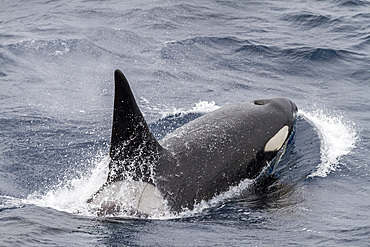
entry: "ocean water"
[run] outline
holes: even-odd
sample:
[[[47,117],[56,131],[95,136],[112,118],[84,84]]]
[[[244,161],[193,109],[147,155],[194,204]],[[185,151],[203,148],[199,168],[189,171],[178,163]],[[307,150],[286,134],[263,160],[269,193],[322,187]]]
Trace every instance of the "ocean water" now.
[[[370,226],[370,169],[369,165],[370,129],[370,2],[345,0],[303,1],[111,1],[42,1],[6,0],[1,2],[0,17],[0,246],[369,246]],[[160,138],[188,121],[228,104],[268,97],[287,97],[297,104],[299,113],[294,133],[279,161],[267,168],[257,180],[243,182],[208,202],[202,202],[193,210],[179,214],[155,215],[146,219],[125,214],[114,217],[97,217],[86,205],[85,200],[102,185],[106,177],[113,107],[113,73],[114,69],[121,69],[129,81],[140,107],[156,137]]]

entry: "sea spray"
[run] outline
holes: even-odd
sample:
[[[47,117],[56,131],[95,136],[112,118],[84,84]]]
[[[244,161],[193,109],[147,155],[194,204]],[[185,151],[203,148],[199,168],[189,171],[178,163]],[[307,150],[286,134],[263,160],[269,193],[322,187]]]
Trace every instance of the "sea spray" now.
[[[106,180],[108,169],[109,157],[98,155],[100,159],[96,158],[94,162],[91,163],[92,167],[90,171],[68,181],[61,183],[54,188],[49,190],[46,194],[41,194],[37,192],[33,193],[23,200],[23,204],[32,204],[44,207],[50,207],[60,211],[65,211],[71,213],[76,213],[88,216],[92,214],[91,213],[88,208],[86,201],[93,193],[95,193]]]
[[[179,117],[183,116],[187,114],[194,113],[201,113],[203,114],[211,112],[216,110],[220,108],[220,106],[216,105],[217,104],[213,101],[207,102],[209,101],[201,101],[197,103],[196,103],[194,107],[193,106],[190,110],[186,110],[182,108],[173,108],[170,110],[166,110],[161,112],[162,114],[162,118],[165,118],[171,115],[179,115]]]
[[[353,123],[349,121],[344,120],[343,116],[336,116],[319,109],[311,111],[304,111],[300,110],[298,113],[314,126],[317,130],[321,141],[320,146],[321,163],[316,167],[318,168],[307,177],[326,177],[331,172],[336,170],[342,157],[349,154],[355,147],[357,139],[357,134]]]

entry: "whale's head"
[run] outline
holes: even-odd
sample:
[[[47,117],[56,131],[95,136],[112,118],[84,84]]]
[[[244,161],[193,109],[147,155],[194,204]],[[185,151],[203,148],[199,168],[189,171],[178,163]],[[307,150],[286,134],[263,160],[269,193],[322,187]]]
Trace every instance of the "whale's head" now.
[[[268,121],[264,121],[266,125],[274,126],[274,128],[271,127],[270,131],[265,131],[266,137],[263,152],[266,153],[274,153],[281,149],[281,148],[287,140],[292,132],[294,123],[297,115],[298,109],[294,103],[288,99],[284,98],[273,98],[271,99],[264,99],[254,100],[252,103],[256,109],[257,108],[267,117]]]
[[[294,121],[297,115],[298,109],[296,105],[291,101],[289,99],[283,98],[272,98],[270,99],[263,99],[255,100],[254,99],[253,104],[262,108],[268,108],[270,112],[275,113],[279,113],[283,114]]]

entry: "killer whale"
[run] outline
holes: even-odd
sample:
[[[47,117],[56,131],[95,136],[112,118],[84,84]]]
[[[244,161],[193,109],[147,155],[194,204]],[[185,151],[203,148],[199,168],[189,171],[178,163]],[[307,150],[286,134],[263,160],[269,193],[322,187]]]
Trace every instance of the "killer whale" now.
[[[272,160],[287,141],[292,133],[297,111],[296,105],[288,99],[282,98],[264,99],[230,105],[204,115],[182,126],[158,141],[151,132],[137,104],[128,82],[121,70],[116,70],[114,75],[115,81],[115,89],[112,133],[111,138],[109,171],[106,183],[87,201],[97,206],[101,215],[113,214],[121,210],[121,204],[122,196],[129,197],[132,202],[131,207],[134,212],[150,215],[153,211],[163,213],[167,210],[179,212],[185,209],[192,209],[196,203],[209,200],[245,179],[253,179],[257,177],[268,163]],[[129,179],[131,189],[122,193],[128,185]]]

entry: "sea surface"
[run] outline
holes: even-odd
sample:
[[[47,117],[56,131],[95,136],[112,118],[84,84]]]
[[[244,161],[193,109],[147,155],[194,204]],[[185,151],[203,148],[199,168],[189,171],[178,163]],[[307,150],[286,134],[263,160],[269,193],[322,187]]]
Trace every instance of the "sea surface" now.
[[[370,19],[370,1],[364,0],[264,0],[186,1],[154,0],[148,1],[2,0],[0,10],[0,246],[369,246],[370,240]],[[294,133],[279,161],[264,170],[258,179],[245,181],[211,200],[179,214],[154,215],[148,218],[127,214],[99,218],[86,204],[87,200],[106,180],[113,108],[113,71],[120,68],[129,81],[140,108],[158,139],[191,120],[225,105],[262,98],[288,97],[300,108]]]

